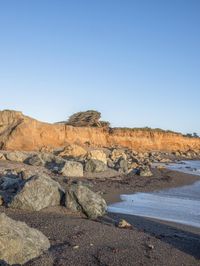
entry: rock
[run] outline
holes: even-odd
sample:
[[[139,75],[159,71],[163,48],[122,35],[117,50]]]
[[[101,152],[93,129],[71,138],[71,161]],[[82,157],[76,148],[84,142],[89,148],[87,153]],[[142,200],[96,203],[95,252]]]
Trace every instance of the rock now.
[[[181,152],[179,151],[175,151],[171,153],[177,157],[180,157],[181,156]]]
[[[2,153],[0,153],[0,160],[6,160],[6,158],[4,154]]]
[[[17,209],[21,209],[34,211],[38,211],[44,208],[52,206],[59,206],[61,203],[62,197],[63,199],[64,192],[60,185],[55,181],[46,175],[41,175],[43,176],[36,175],[25,181],[23,188],[16,194],[9,205],[9,207]]]
[[[66,146],[65,147],[59,154],[59,156],[66,158],[75,158],[84,157],[87,153],[87,152],[84,148],[79,145],[75,144],[70,144]]]
[[[157,165],[156,168],[160,170],[165,169],[166,169],[165,165]]]
[[[0,206],[2,206],[4,202],[3,196],[1,194],[0,196]]]
[[[63,159],[50,153],[39,153],[30,157],[26,160],[26,164],[27,163],[34,166],[43,166],[49,169],[54,170],[56,167],[56,170],[60,170],[58,169],[62,168],[66,161]]]
[[[122,158],[126,160],[127,158],[127,156],[123,150],[119,149],[114,149],[111,154],[111,159],[115,162],[119,160],[119,158]]]
[[[109,157],[107,161],[107,166],[110,168],[114,168],[115,166],[115,164]]]
[[[138,163],[134,162],[133,162],[129,164],[128,167],[130,169],[134,169],[138,168]]]
[[[122,158],[120,158],[117,163],[115,167],[115,169],[119,171],[121,173],[127,173],[128,171],[128,164],[127,160],[126,160]]]
[[[4,170],[1,175],[2,176],[4,176],[12,178],[18,178],[18,174],[16,170],[17,169],[4,169]]]
[[[5,169],[2,175],[6,177],[13,178],[11,179],[15,178],[19,178],[25,180],[29,179],[31,176],[41,173],[42,170],[38,169],[34,169],[34,170],[32,169],[20,168],[17,168],[13,169]]]
[[[26,180],[33,176],[37,174],[39,174],[39,170],[38,172],[35,168],[34,171],[29,169],[19,169],[18,171],[18,175],[21,179]]]
[[[68,177],[83,177],[83,165],[81,163],[73,161],[66,161],[63,167],[60,171],[61,174]]]
[[[171,163],[172,161],[170,159],[166,158],[162,158],[162,160],[161,158],[159,162],[164,163]]]
[[[1,190],[14,189],[15,191],[19,190],[20,186],[20,185],[22,182],[23,181],[19,178],[18,178],[2,177],[0,180],[0,188]]]
[[[87,187],[83,185],[78,183],[79,184],[72,184],[68,189],[66,192],[66,207],[74,211],[81,211],[89,218],[95,219],[96,218],[100,216],[104,215],[107,207],[105,200],[98,194],[92,191]]]
[[[45,161],[43,159],[41,154],[36,154],[32,156],[28,158],[27,157],[26,163],[30,164],[28,165],[39,166],[45,166]]]
[[[153,250],[154,249],[154,245],[146,243],[146,245],[145,245],[148,249]]]
[[[7,160],[11,161],[22,162],[23,162],[31,155],[25,152],[19,151],[14,151],[12,152],[8,152],[6,155]]]
[[[150,167],[144,167],[140,169],[139,174],[140,176],[147,177],[151,177],[153,174],[150,169]]]
[[[3,176],[0,177],[0,192],[2,197],[5,204],[9,203],[12,198],[20,189],[23,184],[23,180],[17,175],[16,176],[15,171],[9,172],[10,171],[5,171],[5,175],[4,173]]]
[[[132,225],[125,220],[123,219],[122,218],[118,224],[118,227],[121,228],[128,229],[132,229]]]
[[[48,238],[39,231],[28,226],[22,222],[16,221],[10,218],[3,213],[0,216],[0,260],[4,261],[10,265],[17,264],[21,265],[36,257],[40,256],[43,252],[49,249],[50,245]]]
[[[106,165],[101,161],[93,159],[91,159],[87,161],[85,165],[85,171],[88,172],[96,173],[106,171],[107,169],[107,165]]]
[[[107,158],[105,153],[101,150],[93,150],[89,152],[87,157],[89,158],[87,159],[92,159],[96,160],[101,161],[106,165],[107,165]]]

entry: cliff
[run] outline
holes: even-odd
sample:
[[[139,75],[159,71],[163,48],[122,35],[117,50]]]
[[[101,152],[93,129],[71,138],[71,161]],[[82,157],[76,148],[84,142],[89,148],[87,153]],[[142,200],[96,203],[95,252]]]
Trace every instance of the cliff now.
[[[190,149],[200,151],[200,138],[192,138],[186,137],[181,134],[170,132],[152,130],[112,128],[112,129],[85,127],[75,127],[63,124],[52,124],[41,122],[24,115],[21,112],[6,110],[4,111],[0,111],[0,148],[6,150],[15,150],[36,151],[45,148],[50,149],[64,146],[69,143],[74,143],[83,144],[89,143],[93,146],[98,147],[109,147],[116,146],[127,147],[139,151],[148,151],[152,150],[165,151],[174,151],[178,150],[182,151],[186,151]]]

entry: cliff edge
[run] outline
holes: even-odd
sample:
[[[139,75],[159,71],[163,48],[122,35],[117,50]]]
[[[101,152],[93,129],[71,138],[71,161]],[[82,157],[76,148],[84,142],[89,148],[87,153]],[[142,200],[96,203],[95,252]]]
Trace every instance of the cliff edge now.
[[[39,121],[24,115],[21,112],[8,110],[0,111],[0,148],[6,150],[13,150],[36,151],[43,149],[52,149],[65,146],[67,144],[74,144],[74,143],[82,145],[89,144],[95,147],[112,147],[116,146],[121,147],[127,147],[139,151],[150,151],[154,150],[161,151],[186,151],[191,150],[200,151],[200,138],[192,138],[184,136],[182,134],[164,131],[145,129],[131,129],[115,128],[93,127],[76,127],[68,125],[64,123],[53,124],[41,122]]]

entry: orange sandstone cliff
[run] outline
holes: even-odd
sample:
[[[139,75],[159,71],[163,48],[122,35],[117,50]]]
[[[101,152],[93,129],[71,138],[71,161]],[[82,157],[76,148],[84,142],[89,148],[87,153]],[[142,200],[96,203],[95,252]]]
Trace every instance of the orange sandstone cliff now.
[[[48,148],[50,149],[64,146],[69,143],[73,143],[84,144],[89,142],[92,146],[99,147],[111,147],[115,146],[122,147],[127,147],[137,151],[148,151],[152,150],[165,151],[175,151],[177,150],[182,151],[193,150],[200,151],[200,138],[192,138],[186,137],[181,134],[162,131],[151,130],[145,129],[147,130],[122,129],[114,128],[110,129],[89,127],[75,127],[63,124],[52,124],[41,122],[27,116],[24,116],[21,112],[7,110],[3,111],[0,111],[0,148],[6,150],[13,150],[36,151],[44,148]]]

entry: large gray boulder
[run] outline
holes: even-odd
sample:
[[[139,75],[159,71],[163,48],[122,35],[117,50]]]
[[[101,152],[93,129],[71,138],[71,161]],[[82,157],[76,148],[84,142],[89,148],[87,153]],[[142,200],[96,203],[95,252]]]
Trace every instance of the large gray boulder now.
[[[68,189],[66,192],[66,207],[74,211],[81,211],[89,218],[95,219],[96,218],[105,214],[107,206],[105,201],[99,194],[95,193],[88,188],[88,187],[79,183],[77,184],[72,184]]]
[[[14,196],[10,204],[9,203],[9,207],[19,209],[29,210],[34,211],[38,211],[44,208],[52,206],[59,206],[61,202],[64,192],[59,183],[53,180],[49,177],[46,175],[41,175],[43,176],[36,175],[25,181],[23,188]]]
[[[49,249],[50,245],[48,238],[39,231],[35,229],[29,227],[24,223],[17,221],[13,220],[2,213],[0,216],[0,260],[4,261],[10,265],[17,264],[21,265],[32,259],[41,255],[45,251]]]
[[[68,177],[83,177],[83,165],[81,163],[73,161],[66,161],[64,165],[60,171],[61,174]]]
[[[107,170],[107,165],[101,161],[95,159],[91,159],[87,161],[85,165],[85,171],[88,172],[95,173],[102,172]]]

